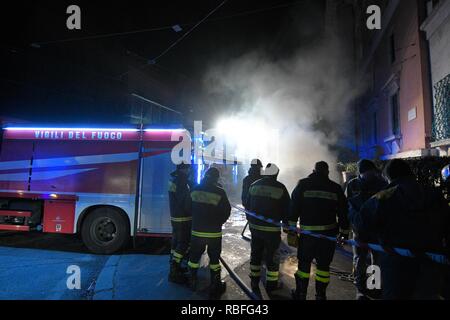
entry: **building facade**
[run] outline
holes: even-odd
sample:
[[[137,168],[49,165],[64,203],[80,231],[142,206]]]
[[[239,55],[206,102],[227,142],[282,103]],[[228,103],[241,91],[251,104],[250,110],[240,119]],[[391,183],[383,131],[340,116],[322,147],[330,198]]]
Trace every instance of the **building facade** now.
[[[427,17],[427,1],[419,0],[392,0],[388,1],[355,1],[355,7],[357,13],[355,27],[356,54],[358,62],[357,71],[359,82],[364,84],[364,92],[355,103],[357,149],[360,157],[386,160],[396,158],[411,158],[429,156],[433,152],[430,144],[432,136],[432,96],[430,82],[430,75],[428,45],[425,34],[420,27]],[[366,12],[367,7],[374,4],[379,5],[382,10],[382,30],[368,30],[366,23],[368,16]]]

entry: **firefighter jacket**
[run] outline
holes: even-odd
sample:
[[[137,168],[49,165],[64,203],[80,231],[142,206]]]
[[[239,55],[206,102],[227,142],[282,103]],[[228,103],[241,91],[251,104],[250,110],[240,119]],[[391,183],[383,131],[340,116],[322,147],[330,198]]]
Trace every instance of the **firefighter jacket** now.
[[[192,224],[192,235],[207,238],[217,238],[222,236],[222,226],[229,218],[231,211],[231,206],[225,191],[216,184],[211,183],[205,178],[202,183],[194,188],[191,193],[192,207],[192,215],[193,219]]]
[[[241,197],[242,203],[245,209],[249,210],[249,206],[247,202],[248,198],[248,193],[251,185],[258,180],[262,178],[260,171],[261,171],[260,168],[251,167],[249,170],[248,175],[243,180],[242,194]]]
[[[340,185],[332,181],[328,177],[324,177],[314,172],[307,178],[300,181],[292,194],[291,208],[290,212],[289,223],[292,226],[296,226],[299,219],[300,221],[300,230],[331,234],[344,233],[348,233],[349,226],[347,214],[348,214],[348,207],[346,198]]]
[[[188,182],[188,176],[178,171],[176,171],[171,174],[169,181],[169,198],[171,219],[172,223],[191,221],[192,220],[190,190]]]
[[[270,219],[277,223],[287,223],[288,221],[290,198],[289,194],[285,186],[274,177],[267,176],[253,183],[250,188],[247,200],[249,211]],[[247,218],[251,229],[270,232],[280,232],[280,227],[258,219],[247,214]]]
[[[433,188],[423,187],[413,178],[403,178],[393,182],[384,190],[378,193],[364,204],[359,213],[352,218],[352,223],[358,234],[375,234],[379,244],[388,246],[419,250],[439,251],[443,249],[442,245],[448,225],[448,207],[442,194]]]

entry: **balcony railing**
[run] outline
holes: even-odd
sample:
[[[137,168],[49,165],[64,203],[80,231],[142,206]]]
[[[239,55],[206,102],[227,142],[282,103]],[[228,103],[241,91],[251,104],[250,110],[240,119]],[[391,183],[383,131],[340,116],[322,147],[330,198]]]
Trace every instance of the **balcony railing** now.
[[[434,88],[435,98],[434,112],[433,127],[433,141],[436,142],[450,139],[450,73],[442,80],[437,83]]]

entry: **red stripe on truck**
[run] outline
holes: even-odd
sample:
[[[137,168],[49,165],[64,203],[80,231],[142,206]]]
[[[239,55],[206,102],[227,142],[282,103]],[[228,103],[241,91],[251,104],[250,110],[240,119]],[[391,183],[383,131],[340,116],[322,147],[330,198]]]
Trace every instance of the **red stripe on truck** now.
[[[0,230],[17,231],[29,231],[30,229],[30,227],[29,226],[15,225],[10,225],[0,224]]]
[[[0,210],[0,216],[6,216],[23,217],[31,217],[31,212],[29,211],[25,211],[7,210]]]

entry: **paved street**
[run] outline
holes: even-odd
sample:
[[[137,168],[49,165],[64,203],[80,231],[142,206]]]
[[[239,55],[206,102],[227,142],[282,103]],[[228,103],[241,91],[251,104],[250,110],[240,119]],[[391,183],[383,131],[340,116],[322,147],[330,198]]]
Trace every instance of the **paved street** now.
[[[0,234],[0,269],[0,299],[88,299],[92,298],[95,281],[108,260],[107,256],[98,256],[86,253],[82,249],[78,252],[74,251],[74,244],[66,237],[44,236],[40,239],[35,238],[39,235],[28,234],[7,236]],[[70,265],[78,265],[81,270],[81,290],[68,290],[66,282],[69,275],[65,272]],[[49,246],[52,242],[60,248],[66,243],[67,251],[36,249],[40,242],[46,241]],[[2,245],[6,243],[15,247]]]
[[[168,257],[167,252],[158,253],[161,249],[161,241],[157,240],[153,243],[147,240],[140,243],[137,249],[128,249],[117,255],[106,256],[89,254],[80,240],[73,236],[26,234],[8,234],[2,233],[0,237],[0,299],[94,299],[202,299],[206,298],[204,290],[195,294],[186,288],[172,284],[167,281],[168,265]],[[66,283],[70,274],[66,273],[68,267],[73,265],[79,266],[81,271],[81,290],[68,290]]]
[[[29,233],[0,233],[0,299],[79,299],[83,300],[126,299],[136,300],[157,299],[197,300],[207,298],[207,287],[209,272],[207,268],[202,268],[200,273],[202,281],[198,292],[194,293],[185,287],[167,282],[168,264],[168,248],[161,239],[140,239],[134,249],[130,247],[117,255],[106,256],[90,254],[79,239],[75,236]],[[249,286],[248,274],[249,243],[241,238],[240,234],[245,223],[245,218],[240,212],[233,210],[232,216],[225,227],[223,246],[223,258]],[[289,299],[290,288],[294,288],[294,279],[293,275],[296,270],[296,261],[294,251],[285,245],[282,248],[282,259],[281,274],[285,287],[275,299]],[[354,291],[351,283],[342,281],[333,276],[329,291],[330,299],[353,299]],[[81,271],[81,290],[69,290],[66,284],[68,277],[67,268],[72,265],[79,266]],[[229,277],[224,270],[223,275],[227,283],[227,292],[221,299],[249,299]],[[337,254],[332,267],[346,271],[350,271],[350,260]],[[208,262],[205,256],[200,264],[205,267]],[[310,293],[312,299],[314,294],[312,287]]]
[[[208,269],[203,268],[200,273],[201,280],[200,287],[197,293],[191,292],[188,288],[167,282],[168,266],[168,249],[160,239],[140,239],[136,249],[129,248],[116,255],[106,256],[90,254],[79,239],[75,236],[31,233],[23,233],[1,232],[0,237],[0,299],[79,299],[83,300],[88,299],[100,300],[109,299],[180,299],[198,300],[207,298],[207,283],[209,279]],[[79,266],[81,270],[81,290],[71,290],[67,288],[66,282],[70,274],[66,273],[68,267],[74,265]],[[247,299],[242,291],[233,283],[229,283],[227,293],[223,299]],[[202,259],[202,265],[207,265],[207,259]]]

